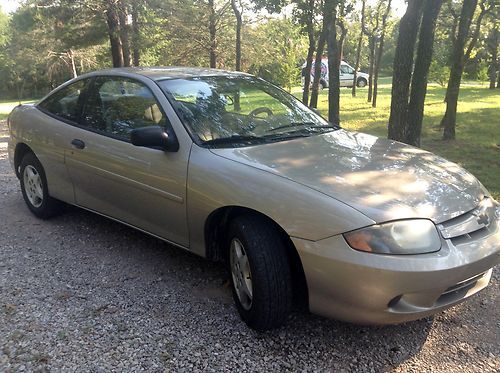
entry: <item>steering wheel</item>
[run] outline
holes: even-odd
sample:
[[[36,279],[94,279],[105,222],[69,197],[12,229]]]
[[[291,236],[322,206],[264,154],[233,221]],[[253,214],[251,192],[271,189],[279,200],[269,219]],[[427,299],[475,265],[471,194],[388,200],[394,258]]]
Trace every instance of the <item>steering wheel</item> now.
[[[269,117],[273,115],[273,114],[272,110],[266,107],[258,107],[250,112],[248,115],[254,117],[258,116],[259,114],[266,113],[268,118]]]

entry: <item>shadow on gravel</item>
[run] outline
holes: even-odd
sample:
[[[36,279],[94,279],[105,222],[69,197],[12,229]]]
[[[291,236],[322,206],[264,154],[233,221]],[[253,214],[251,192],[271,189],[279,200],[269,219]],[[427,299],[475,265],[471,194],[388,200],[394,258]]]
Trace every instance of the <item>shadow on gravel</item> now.
[[[321,365],[337,369],[376,371],[391,369],[418,353],[426,340],[433,323],[431,318],[396,326],[372,327],[354,325],[327,319],[304,312],[294,312],[285,326],[277,330],[261,333],[248,329],[238,316],[232,301],[226,272],[221,264],[211,262],[108,219],[70,206],[63,215],[49,222],[61,226],[89,249],[85,255],[98,255],[93,260],[80,262],[82,273],[95,272],[97,262],[110,269],[100,273],[107,279],[102,285],[108,287],[120,286],[119,297],[132,298],[144,295],[136,289],[144,288],[147,292],[146,299],[134,299],[134,301],[146,303],[144,319],[160,318],[169,327],[173,327],[173,320],[181,335],[184,327],[187,334],[200,340],[200,344],[213,344],[219,341],[223,345],[227,339],[251,346],[252,358],[267,361],[280,361],[279,366],[283,368],[292,368],[300,366],[306,361],[322,361]],[[197,325],[193,336],[192,325]]]

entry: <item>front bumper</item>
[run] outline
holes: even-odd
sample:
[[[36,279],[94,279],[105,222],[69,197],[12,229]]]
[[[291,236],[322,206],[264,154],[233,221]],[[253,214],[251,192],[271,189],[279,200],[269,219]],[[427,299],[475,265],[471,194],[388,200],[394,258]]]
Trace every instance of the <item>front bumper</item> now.
[[[460,241],[443,239],[441,250],[434,253],[415,255],[387,255],[367,253],[354,250],[348,246],[342,235],[336,236],[315,242],[292,238],[302,262],[308,286],[310,312],[324,316],[361,324],[387,324],[398,323],[422,318],[459,303],[487,286],[491,277],[493,267],[500,262],[500,221],[498,217],[490,226],[487,233],[473,240]]]

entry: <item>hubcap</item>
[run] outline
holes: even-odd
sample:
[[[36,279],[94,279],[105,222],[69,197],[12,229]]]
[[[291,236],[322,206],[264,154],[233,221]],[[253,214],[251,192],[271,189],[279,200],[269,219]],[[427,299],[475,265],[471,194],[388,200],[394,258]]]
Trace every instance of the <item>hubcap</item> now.
[[[29,165],[24,168],[23,177],[24,187],[26,195],[31,204],[35,207],[40,207],[43,202],[43,190],[42,183],[40,175],[36,169],[33,166]]]
[[[253,293],[252,280],[249,262],[243,245],[237,238],[233,238],[230,247],[230,265],[234,287],[240,303],[245,310],[251,309]]]

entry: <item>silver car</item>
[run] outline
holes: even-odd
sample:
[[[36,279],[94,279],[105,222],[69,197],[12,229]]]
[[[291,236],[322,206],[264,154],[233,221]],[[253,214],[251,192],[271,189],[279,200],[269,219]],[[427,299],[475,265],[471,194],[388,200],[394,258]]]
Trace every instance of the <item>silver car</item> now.
[[[19,105],[10,116],[9,156],[28,208],[39,218],[48,218],[59,212],[62,202],[75,205],[124,223],[198,255],[227,263],[235,302],[242,319],[252,328],[263,330],[282,325],[294,305],[306,304],[311,312],[351,322],[375,324],[397,323],[424,317],[463,301],[487,286],[494,266],[500,261],[500,207],[476,178],[455,164],[423,150],[365,134],[346,131],[320,117],[283,90],[251,75],[204,69],[176,68],[125,68],[90,73],[67,82],[34,105]]]

